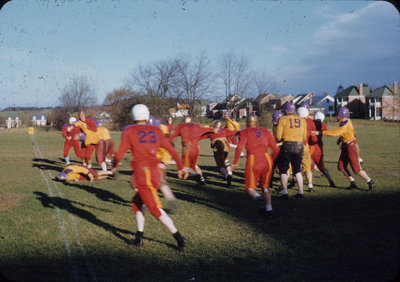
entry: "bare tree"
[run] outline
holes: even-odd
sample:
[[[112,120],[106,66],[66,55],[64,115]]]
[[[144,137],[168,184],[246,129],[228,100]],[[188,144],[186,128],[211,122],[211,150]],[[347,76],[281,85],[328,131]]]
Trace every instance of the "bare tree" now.
[[[91,87],[86,77],[81,76],[73,78],[69,85],[68,85],[62,90],[62,94],[59,98],[60,106],[67,112],[75,112],[84,109],[86,109],[91,106],[95,105],[97,101],[97,97]]]
[[[253,74],[252,78],[253,84],[258,95],[265,93],[277,92],[277,84],[275,78],[272,76],[264,72],[257,72]]]
[[[126,83],[133,89],[137,89],[146,95],[147,102],[152,114],[158,117],[165,118],[168,116],[168,108],[174,106],[174,102],[172,98],[176,93],[176,92],[173,88],[176,75],[178,71],[178,63],[177,59],[169,59],[146,65],[139,65],[132,73],[131,77]]]
[[[249,90],[252,82],[251,69],[251,62],[249,58],[245,56],[241,56],[239,57],[232,52],[228,52],[221,55],[217,58],[217,75],[223,82],[225,90],[225,94],[226,98],[236,94],[240,94],[244,96],[248,95]]]
[[[193,117],[195,113],[195,103],[202,97],[207,94],[212,83],[211,73],[209,69],[209,61],[204,54],[200,54],[197,58],[183,57],[179,60],[178,69],[178,74],[175,78],[174,83],[174,88],[177,94],[185,103],[189,105],[189,115]]]
[[[119,130],[122,130],[126,126],[132,123],[131,115],[130,111],[134,104],[143,103],[143,97],[138,93],[131,90],[127,88],[121,88],[116,90],[115,90],[107,95],[105,99],[103,104],[103,108],[109,113],[113,121],[114,127]]]

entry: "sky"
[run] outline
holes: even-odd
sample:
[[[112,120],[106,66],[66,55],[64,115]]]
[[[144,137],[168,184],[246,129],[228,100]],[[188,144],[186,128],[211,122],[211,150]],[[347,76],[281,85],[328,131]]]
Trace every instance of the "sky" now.
[[[16,106],[25,107],[53,107],[59,104],[58,98],[75,77],[85,76],[97,97],[98,104],[102,103],[107,94],[124,86],[138,64],[145,65],[184,54],[194,56],[204,53],[215,66],[218,57],[228,52],[249,58],[255,71],[267,73],[276,83],[276,93],[297,95],[314,91],[318,96],[325,92],[334,96],[339,85],[346,87],[367,82],[373,89],[385,85],[392,86],[394,81],[400,81],[400,14],[393,5],[384,1],[359,1],[355,0],[321,1],[242,1],[224,0],[214,1],[98,0],[12,0],[4,5],[0,11],[0,109]],[[224,91],[216,87],[209,98],[224,97]]]

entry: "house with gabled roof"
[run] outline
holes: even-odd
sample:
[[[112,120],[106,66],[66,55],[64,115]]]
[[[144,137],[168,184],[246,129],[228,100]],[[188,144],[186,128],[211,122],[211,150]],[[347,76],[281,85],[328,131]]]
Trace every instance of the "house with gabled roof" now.
[[[296,109],[297,108],[299,107],[301,103],[306,102],[308,102],[310,106],[312,103],[312,93],[308,93],[306,94],[299,94],[294,97],[291,102],[295,105]]]
[[[247,116],[251,113],[253,112],[253,98],[244,98],[236,105],[234,110],[235,112],[233,116],[234,118],[238,118],[240,119]]]
[[[313,97],[313,104],[311,107],[316,109],[316,110],[321,112],[325,114],[327,116],[331,116],[335,115],[335,98],[328,94],[326,94],[322,96],[317,96]]]
[[[366,95],[366,117],[369,119],[378,120],[382,119],[387,120],[400,120],[400,112],[399,89],[396,82],[394,82],[392,87],[385,85],[374,90]]]
[[[32,126],[38,126],[38,127],[42,126],[46,126],[47,124],[47,119],[46,114],[34,114],[32,115],[31,116],[31,122]]]
[[[356,118],[366,118],[366,100],[365,95],[369,95],[371,91],[368,85],[365,85],[361,82],[358,87],[353,85],[349,87],[338,93],[334,96],[335,100],[335,109],[336,113],[340,107],[346,107],[349,109],[351,117]]]

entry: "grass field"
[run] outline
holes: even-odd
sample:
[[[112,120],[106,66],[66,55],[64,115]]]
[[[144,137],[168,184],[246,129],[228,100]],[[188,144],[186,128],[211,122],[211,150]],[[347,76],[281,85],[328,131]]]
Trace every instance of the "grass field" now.
[[[135,219],[130,206],[131,197],[129,155],[124,158],[117,181],[110,179],[94,182],[79,182],[66,185],[52,180],[63,167],[62,153],[63,139],[60,132],[43,132],[36,130],[35,135],[28,135],[26,129],[0,131],[0,220],[1,224],[0,257],[0,273],[11,281],[390,281],[395,278],[400,266],[400,166],[399,125],[385,122],[354,121],[365,169],[377,184],[375,191],[369,193],[367,184],[358,176],[359,189],[347,190],[348,182],[336,169],[339,150],[334,138],[325,138],[326,165],[339,188],[330,188],[326,179],[315,173],[314,182],[316,193],[305,193],[305,199],[291,198],[287,201],[278,201],[279,191],[272,190],[274,211],[278,218],[269,220],[258,216],[256,206],[244,193],[244,158],[234,176],[233,187],[227,188],[221,176],[217,173],[208,140],[201,141],[201,154],[199,162],[208,182],[207,186],[198,186],[194,180],[177,180],[173,165],[168,172],[168,180],[178,200],[180,211],[171,216],[180,231],[189,241],[187,249],[181,253],[176,251],[174,239],[151,215],[147,213],[144,246],[140,248],[127,244],[136,230]],[[119,145],[120,132],[112,132],[113,140]],[[297,191],[291,188],[288,195],[294,195]],[[276,178],[274,187],[279,186]],[[337,126],[332,122],[329,127]]]

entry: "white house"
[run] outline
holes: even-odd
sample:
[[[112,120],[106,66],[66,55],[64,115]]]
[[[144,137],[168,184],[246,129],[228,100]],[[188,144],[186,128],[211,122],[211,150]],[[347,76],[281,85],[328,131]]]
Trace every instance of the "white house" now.
[[[46,126],[47,124],[47,119],[45,114],[36,114],[31,116],[31,124],[34,126]]]
[[[328,94],[324,95],[326,96],[317,96],[313,98],[313,103],[319,111],[323,112],[326,116],[331,116],[335,115],[335,106],[334,108],[335,103],[335,99],[331,96]]]

